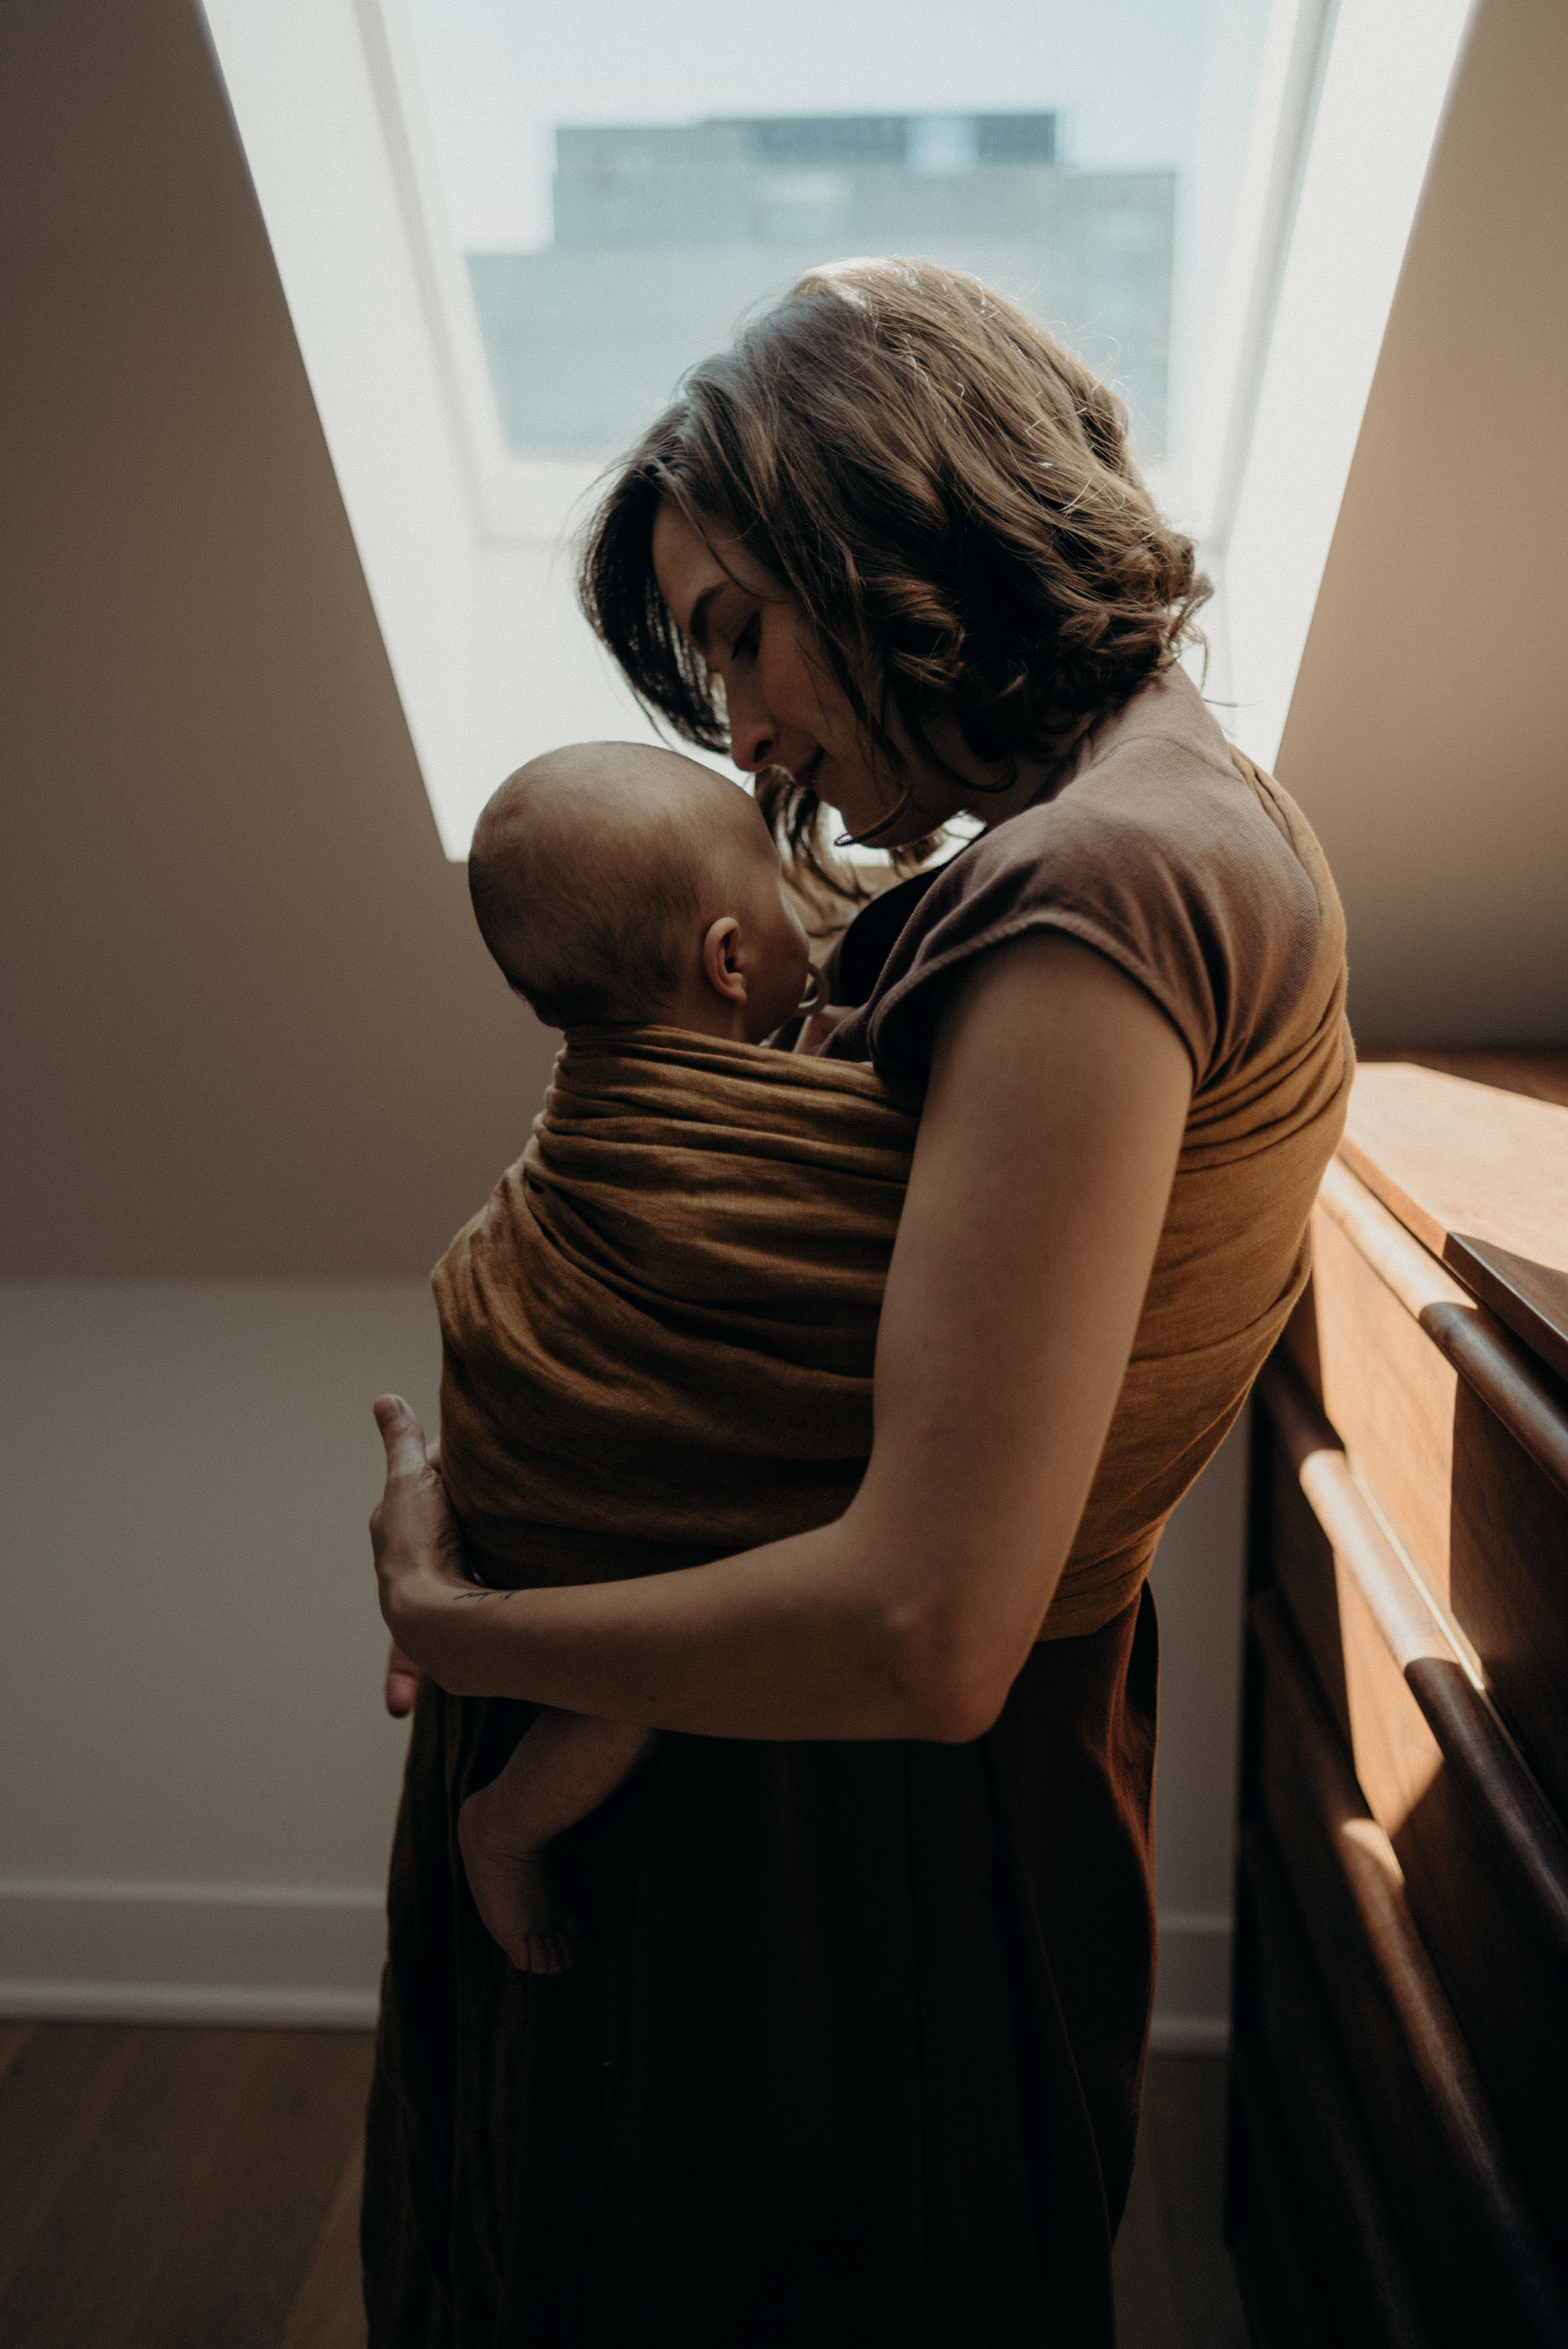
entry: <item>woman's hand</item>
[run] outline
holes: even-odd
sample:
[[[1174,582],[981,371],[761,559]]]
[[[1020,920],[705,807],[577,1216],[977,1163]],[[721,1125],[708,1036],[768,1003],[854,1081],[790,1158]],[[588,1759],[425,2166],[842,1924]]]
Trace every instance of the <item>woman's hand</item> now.
[[[384,1701],[387,1712],[395,1719],[406,1719],[415,1708],[421,1676],[419,1667],[394,1642],[389,1651],[384,1683]]]
[[[850,1008],[823,1003],[818,1006],[806,1016],[791,1050],[795,1054],[819,1055],[841,1020],[850,1015]]]
[[[387,1450],[387,1479],[383,1496],[371,1515],[370,1528],[381,1611],[394,1640],[385,1683],[387,1711],[399,1718],[411,1710],[421,1670],[409,1651],[420,1645],[419,1627],[428,1623],[432,1609],[480,1590],[467,1570],[460,1531],[440,1476],[438,1445],[427,1444],[423,1428],[403,1398],[390,1394],[378,1397],[372,1408]]]

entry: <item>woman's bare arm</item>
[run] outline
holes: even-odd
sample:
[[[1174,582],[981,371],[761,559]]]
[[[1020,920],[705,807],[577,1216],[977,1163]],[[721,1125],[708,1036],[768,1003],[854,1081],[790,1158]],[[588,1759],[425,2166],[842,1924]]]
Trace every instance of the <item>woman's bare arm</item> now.
[[[837,1523],[705,1566],[630,1582],[483,1594],[463,1581],[449,1513],[411,1413],[382,1408],[389,1470],[387,1497],[373,1520],[385,1617],[397,1644],[453,1693],[507,1694],[651,1727],[753,1738],[974,1738],[993,1722],[1039,1630],[1069,1549],[1119,1390],[1168,1201],[1190,1096],[1191,1067],[1179,1036],[1146,996],[1102,956],[1057,934],[1021,940],[984,957],[944,1010],[881,1320],[875,1371],[873,1454],[859,1495]]]

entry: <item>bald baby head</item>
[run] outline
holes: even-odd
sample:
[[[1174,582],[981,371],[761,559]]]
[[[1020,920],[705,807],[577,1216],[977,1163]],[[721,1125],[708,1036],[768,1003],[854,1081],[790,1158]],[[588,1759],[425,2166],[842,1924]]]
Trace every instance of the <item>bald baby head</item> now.
[[[510,984],[552,1026],[660,1019],[698,965],[704,926],[762,890],[779,895],[778,858],[761,813],[745,792],[692,760],[653,746],[593,742],[553,750],[521,768],[497,791],[480,817],[469,859],[469,890],[481,935]]]

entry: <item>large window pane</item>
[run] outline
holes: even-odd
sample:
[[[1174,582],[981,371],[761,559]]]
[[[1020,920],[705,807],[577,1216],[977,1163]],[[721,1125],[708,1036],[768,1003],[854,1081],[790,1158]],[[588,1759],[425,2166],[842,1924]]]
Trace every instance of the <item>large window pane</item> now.
[[[844,6],[809,0],[769,16],[700,0],[654,10],[602,0],[554,14],[523,0],[416,0],[415,17],[449,210],[464,249],[505,440],[520,458],[599,457],[623,445],[660,410],[688,365],[727,340],[739,318],[814,264],[854,254],[910,254],[975,272],[1070,343],[1128,398],[1140,450],[1158,459],[1181,440],[1184,364],[1196,297],[1222,235],[1243,141],[1267,0],[1101,0],[1094,8],[983,0],[962,10],[923,0]]]
[[[713,118],[688,127],[562,125],[556,129],[552,241],[538,253],[471,254],[469,265],[505,436],[521,455],[607,450],[625,441],[662,407],[685,367],[727,339],[737,317],[816,264],[852,254],[912,254],[970,271],[1022,301],[1043,323],[1067,323],[1127,386],[1145,447],[1162,450],[1166,429],[1175,193],[1174,171],[1068,173],[1055,163],[1057,114],[1037,113]]]

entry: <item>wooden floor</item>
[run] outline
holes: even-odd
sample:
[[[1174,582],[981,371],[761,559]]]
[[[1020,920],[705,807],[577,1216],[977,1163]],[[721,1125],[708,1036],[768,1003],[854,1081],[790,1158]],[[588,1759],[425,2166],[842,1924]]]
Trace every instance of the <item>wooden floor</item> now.
[[[371,2054],[367,2034],[0,2024],[0,2341],[6,2349],[364,2349],[356,2248],[359,2136]]]
[[[360,2125],[371,2055],[366,2034],[0,2023],[0,2341],[6,2349],[365,2349],[356,2249]],[[1121,2349],[1245,2349],[1246,2336],[1219,2231],[1223,2065],[1215,2058],[1153,2059],[1139,2170],[1116,2258]]]
[[[1228,2253],[1222,2240],[1225,2070],[1222,2057],[1165,2055],[1150,2059],[1136,2171],[1115,2255],[1119,2349],[1247,2349],[1249,2338]]]

